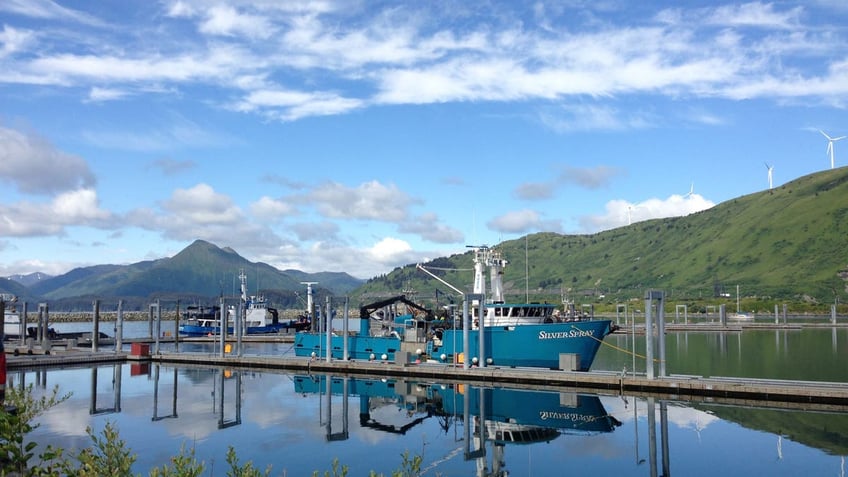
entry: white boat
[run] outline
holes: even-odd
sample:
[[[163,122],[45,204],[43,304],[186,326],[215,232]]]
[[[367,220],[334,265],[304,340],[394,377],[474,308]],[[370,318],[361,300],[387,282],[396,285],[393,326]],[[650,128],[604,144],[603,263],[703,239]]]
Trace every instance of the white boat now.
[[[298,329],[298,325],[292,320],[284,323],[280,322],[277,310],[273,308],[268,307],[268,303],[264,296],[247,295],[246,276],[242,269],[239,276],[241,282],[242,330],[245,335],[279,333],[291,328]],[[200,336],[217,335],[220,330],[220,315],[218,307],[205,308],[201,307],[190,307],[184,315],[182,323],[178,329],[181,334],[191,336]],[[229,306],[227,312],[227,334],[233,334],[235,330],[234,323],[239,310],[234,306]]]
[[[5,303],[4,328],[3,327],[5,337],[19,337],[21,332],[21,323],[20,314],[17,307],[17,297],[9,294],[2,294],[0,297]]]
[[[736,295],[737,301],[737,309],[735,313],[728,315],[728,320],[735,321],[751,321],[754,319],[754,315],[741,312],[740,305],[739,287],[737,284],[737,291]]]

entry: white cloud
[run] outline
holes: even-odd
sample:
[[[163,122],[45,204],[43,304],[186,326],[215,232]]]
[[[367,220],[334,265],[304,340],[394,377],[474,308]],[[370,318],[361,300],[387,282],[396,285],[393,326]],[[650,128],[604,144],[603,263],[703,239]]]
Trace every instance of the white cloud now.
[[[237,226],[244,218],[240,209],[234,205],[228,196],[215,192],[211,186],[201,183],[189,189],[176,189],[171,198],[163,203],[163,208],[172,214],[186,225],[200,226],[213,224]]]
[[[689,10],[664,10],[634,26],[588,21],[567,30],[546,28],[564,9],[530,7],[543,26],[511,23],[494,14],[463,9],[462,21],[433,27],[432,19],[441,13],[425,5],[399,5],[388,9],[359,4],[343,7],[332,2],[240,2],[221,4],[181,0],[165,3],[162,11],[171,20],[155,27],[166,38],[181,38],[161,48],[131,43],[117,48],[115,40],[102,31],[82,32],[72,47],[46,37],[37,55],[11,55],[31,42],[20,28],[4,26],[2,53],[14,60],[4,62],[0,82],[55,85],[88,90],[87,101],[102,101],[147,94],[172,94],[181,87],[214,86],[199,101],[287,122],[313,116],[340,115],[378,104],[419,104],[472,101],[509,102],[541,100],[547,106],[538,118],[556,131],[646,128],[658,121],[651,111],[624,112],[609,100],[628,95],[719,97],[731,99],[816,97],[834,104],[845,102],[848,82],[839,58],[832,59],[834,32],[804,30],[805,8],[758,2]],[[32,3],[17,0],[4,6],[7,10],[44,18],[79,18],[76,12],[44,0]],[[790,65],[812,59],[825,65],[821,72],[801,77]],[[213,38],[178,36],[186,21]],[[307,73],[299,85],[286,83]],[[569,101],[558,111],[557,102]]]
[[[23,192],[33,194],[53,194],[65,191],[91,187],[96,183],[95,178],[88,165],[82,158],[60,151],[47,141],[33,134],[29,134],[0,126],[0,181],[11,182],[14,187]]]
[[[223,246],[230,246],[247,255],[258,254],[272,247],[278,247],[283,240],[266,224],[258,222],[243,212],[228,195],[217,192],[207,184],[201,183],[187,189],[176,189],[169,198],[160,204],[161,209],[145,208],[136,209],[127,214],[126,225],[161,233],[164,238],[180,242],[201,239]]]
[[[291,203],[281,200],[277,200],[264,195],[250,206],[251,213],[257,217],[262,219],[273,220],[277,220],[284,217],[296,214],[297,212],[296,208]]]
[[[415,234],[427,241],[438,243],[458,243],[464,241],[464,236],[461,231],[441,223],[436,214],[432,213],[426,213],[413,218],[409,221],[401,224],[398,229],[400,233],[406,233]]]
[[[112,88],[103,88],[93,87],[89,93],[88,100],[92,102],[101,102],[121,99],[129,95],[128,91]]]
[[[159,123],[156,127],[145,130],[138,128],[123,130],[115,128],[109,129],[82,131],[81,138],[86,142],[99,148],[129,151],[156,152],[170,151],[183,148],[198,148],[217,147],[231,144],[237,141],[228,132],[208,130],[202,125],[177,114],[170,114],[158,119]]]
[[[253,91],[230,107],[236,111],[249,112],[257,111],[284,121],[291,121],[310,116],[318,116],[340,114],[360,108],[365,105],[361,100],[343,97],[331,92],[315,92],[309,93],[286,90],[270,90],[262,89]]]
[[[613,200],[606,203],[604,215],[584,216],[579,218],[582,233],[592,233],[628,225],[634,223],[652,219],[683,216],[708,209],[716,204],[698,194],[693,194],[685,196],[675,194],[665,199],[652,198],[639,203],[633,203],[623,200]]]
[[[31,237],[55,235],[63,235],[67,226],[88,226],[102,228],[112,228],[117,227],[114,216],[109,212],[100,208],[96,192],[92,189],[79,189],[58,194],[52,201],[45,203],[22,202],[6,205],[0,203],[0,236]]]
[[[361,184],[354,189],[335,182],[327,182],[309,192],[306,201],[315,207],[324,216],[330,218],[353,219],[363,219],[390,222],[404,221],[408,216],[408,207],[418,201],[410,197],[392,184],[385,185],[377,181],[372,181]]]
[[[0,59],[25,49],[28,45],[34,43],[35,35],[32,31],[10,27],[9,25],[3,25],[3,29],[0,32]]]
[[[231,6],[215,5],[205,11],[206,15],[199,28],[202,33],[227,36],[240,35],[261,39],[266,39],[272,34],[274,29],[268,20],[263,17],[239,12]],[[177,13],[184,10],[177,7]],[[175,7],[172,7],[171,12],[175,12]]]
[[[0,5],[0,11],[6,11],[17,14],[35,18],[58,20],[66,20],[96,26],[102,26],[102,22],[95,18],[87,14],[61,6],[50,0],[4,0]]]
[[[559,174],[551,180],[544,182],[534,182],[519,184],[514,190],[514,196],[524,200],[544,200],[553,198],[557,189],[567,185],[574,185],[587,189],[600,189],[608,186],[612,180],[623,173],[620,169],[607,166],[584,167],[562,166]]]
[[[718,6],[710,12],[706,20],[709,23],[731,26],[747,26],[782,29],[793,29],[800,27],[800,19],[805,9],[799,6],[783,11],[775,11],[773,3],[752,2],[743,4]]]
[[[495,231],[503,233],[525,233],[537,231],[560,232],[562,228],[559,220],[544,220],[538,212],[528,209],[523,210],[509,212],[487,222],[487,227]]]

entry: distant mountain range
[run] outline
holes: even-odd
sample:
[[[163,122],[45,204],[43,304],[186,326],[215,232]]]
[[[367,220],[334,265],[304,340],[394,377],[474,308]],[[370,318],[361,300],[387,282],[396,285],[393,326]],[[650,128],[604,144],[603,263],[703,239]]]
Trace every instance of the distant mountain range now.
[[[130,265],[99,265],[74,269],[65,274],[53,277],[41,274],[41,279],[34,279],[33,275],[8,277],[0,282],[0,292],[14,294],[23,302],[49,302],[51,310],[68,311],[89,310],[93,300],[110,301],[124,300],[125,309],[145,309],[152,300],[209,303],[219,296],[235,296],[239,294],[240,285],[238,276],[241,269],[245,271],[249,295],[263,293],[275,306],[282,308],[303,308],[304,281],[319,282],[315,287],[316,298],[327,294],[342,295],[361,285],[364,281],[345,273],[324,272],[312,274],[294,270],[281,271],[267,264],[248,261],[230,248],[220,248],[206,241],[197,240],[173,257],[135,263]]]

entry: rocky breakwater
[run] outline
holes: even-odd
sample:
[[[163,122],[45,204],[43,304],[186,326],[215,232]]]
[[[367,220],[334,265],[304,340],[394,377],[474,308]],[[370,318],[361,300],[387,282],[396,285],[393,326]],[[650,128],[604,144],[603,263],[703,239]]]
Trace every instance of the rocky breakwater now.
[[[49,315],[48,319],[50,323],[92,322],[94,317],[94,313],[90,311],[86,312],[55,312],[47,310]],[[148,311],[123,311],[123,320],[128,321],[145,321],[151,318]],[[295,319],[302,313],[297,310],[280,310],[280,320],[290,320]],[[104,322],[117,321],[117,311],[111,311],[105,312],[101,311],[99,314],[99,321]],[[177,319],[177,313],[172,310],[163,310],[160,318],[164,321],[172,321]],[[38,319],[38,312],[28,311],[27,316],[27,323],[37,323]]]

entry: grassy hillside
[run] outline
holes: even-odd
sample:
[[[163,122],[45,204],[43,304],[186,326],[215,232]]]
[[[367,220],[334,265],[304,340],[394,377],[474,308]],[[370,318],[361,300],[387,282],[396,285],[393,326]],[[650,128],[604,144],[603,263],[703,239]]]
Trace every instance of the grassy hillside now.
[[[786,300],[831,303],[838,297],[840,302],[846,301],[846,279],[848,268],[848,167],[807,175],[772,191],[762,191],[725,202],[705,211],[684,217],[647,221],[591,235],[567,235],[540,233],[496,245],[510,262],[504,277],[508,297],[519,298],[528,293],[535,299],[558,301],[564,292],[578,300],[604,295],[606,301],[622,301],[632,298],[643,298],[645,289],[664,289],[672,299],[681,300],[709,297],[722,290],[735,296],[736,285],[745,296]],[[366,300],[370,297],[396,293],[403,289],[415,289],[419,295],[434,296],[436,289],[447,293],[446,287],[409,265],[372,280],[354,293]],[[467,253],[435,260],[429,267],[466,270],[439,272],[448,282],[465,290],[470,290],[472,253]]]

